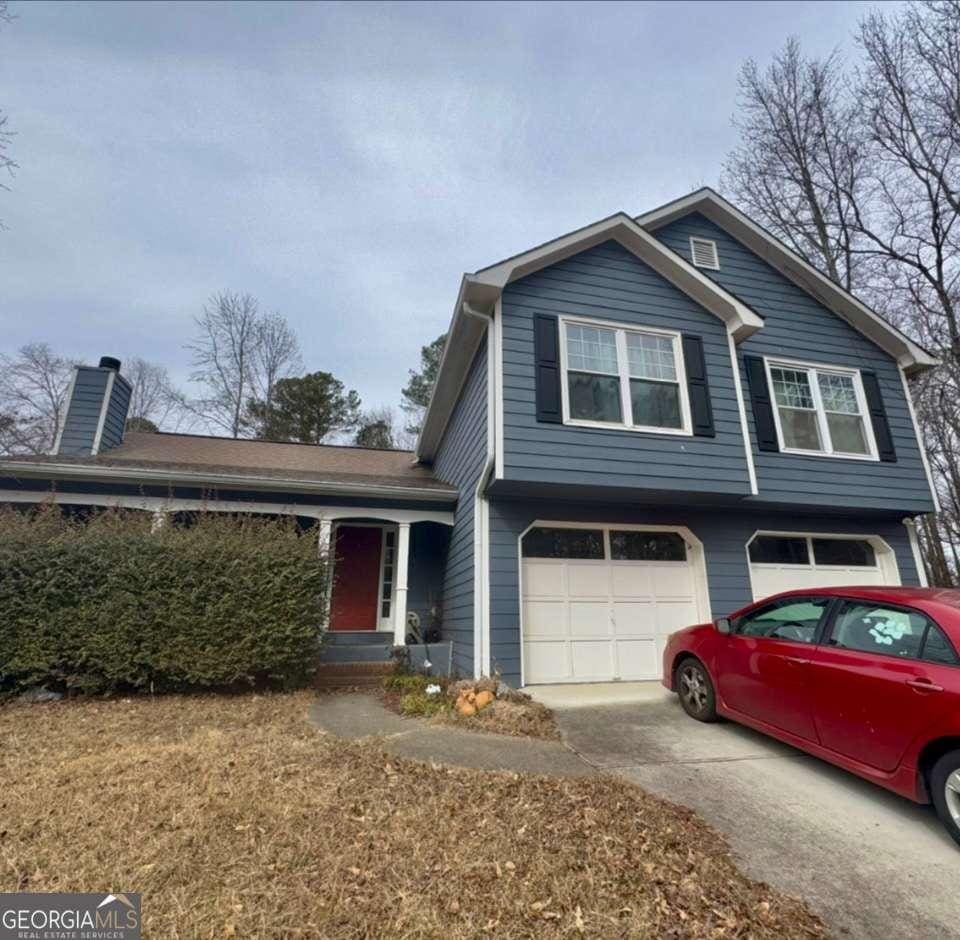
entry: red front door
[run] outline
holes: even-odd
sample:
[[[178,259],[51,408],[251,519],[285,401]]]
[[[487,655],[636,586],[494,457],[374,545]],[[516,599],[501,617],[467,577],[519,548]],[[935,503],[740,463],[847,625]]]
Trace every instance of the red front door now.
[[[330,630],[335,631],[372,631],[377,629],[379,617],[379,589],[381,557],[382,529],[378,527],[342,525],[336,529],[334,576],[334,583],[331,607]]]

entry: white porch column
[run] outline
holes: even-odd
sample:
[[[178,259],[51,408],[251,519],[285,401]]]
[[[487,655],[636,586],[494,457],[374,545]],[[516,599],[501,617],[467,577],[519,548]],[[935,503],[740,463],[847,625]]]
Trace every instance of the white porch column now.
[[[153,513],[153,517],[151,525],[151,533],[155,533],[161,530],[166,525],[168,513],[161,510],[155,510]]]
[[[394,604],[394,644],[398,646],[405,645],[407,612],[408,572],[410,527],[410,522],[398,522],[398,528]]]
[[[331,547],[331,534],[332,524],[331,520],[321,517],[319,521],[318,552],[322,555],[326,553]]]
[[[322,516],[319,520],[318,549],[318,554],[322,559],[326,555],[327,567],[326,579],[327,587],[326,603],[322,618],[322,630],[329,630],[332,600],[334,554],[331,534],[332,528],[332,521]]]

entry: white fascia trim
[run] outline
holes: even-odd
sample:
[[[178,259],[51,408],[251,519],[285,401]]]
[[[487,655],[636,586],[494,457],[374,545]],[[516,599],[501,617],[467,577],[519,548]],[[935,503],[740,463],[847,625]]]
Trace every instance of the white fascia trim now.
[[[751,495],[755,496],[759,494],[758,482],[748,424],[738,358],[735,342],[732,334],[728,332],[728,343],[730,354],[742,436],[743,440],[751,490]]]
[[[147,484],[151,483],[218,486],[236,488],[302,492],[317,494],[409,499],[415,501],[456,502],[456,494],[403,486],[355,484],[332,481],[308,481],[278,478],[182,471],[176,472],[135,467],[96,466],[5,460],[0,462],[0,473],[50,479],[82,479],[96,481],[122,481]]]
[[[917,572],[919,582],[921,587],[928,587],[929,583],[919,541],[916,522],[914,518],[905,517],[902,522],[907,531],[909,543]]]
[[[504,415],[503,396],[504,382],[503,359],[503,331],[502,300],[498,298],[494,310],[493,332],[494,344],[494,417],[495,417],[493,450],[495,458],[494,479],[504,479]]]
[[[0,503],[42,504],[47,503],[131,509],[162,513],[182,511],[200,511],[301,516],[330,522],[340,519],[373,519],[396,524],[402,523],[433,522],[449,526],[454,525],[454,513],[445,511],[385,509],[381,507],[307,505],[292,503],[253,502],[215,499],[211,500],[165,497],[50,492],[29,492],[18,490],[0,490]]]
[[[484,492],[496,467],[495,442],[496,383],[494,350],[496,329],[493,318],[487,318],[487,388],[486,411],[486,454],[484,464],[476,483],[474,494],[474,526],[473,537],[474,559],[474,627],[473,631],[474,649],[474,677],[479,678],[490,675],[490,587],[489,564],[489,502]]]
[[[637,223],[651,232],[692,211],[700,211],[707,217],[742,241],[789,279],[821,301],[835,313],[884,349],[909,371],[933,368],[940,362],[864,304],[852,294],[833,281],[711,189],[704,188],[637,217]],[[864,323],[872,327],[874,335],[864,330]]]
[[[113,389],[117,374],[116,370],[110,369],[107,379],[96,431],[91,451],[91,456],[95,456],[99,452],[107,414],[111,401]]]
[[[692,297],[728,324],[738,339],[745,338],[763,327],[763,320],[746,305],[655,238],[624,212],[610,217],[563,236],[520,255],[479,271],[467,280],[500,291],[509,283],[610,239],[618,241],[622,246],[655,269],[683,292]]]
[[[60,449],[62,436],[64,432],[70,407],[73,397],[80,366],[75,366],[67,391],[65,399],[58,418],[58,425],[53,447],[50,452],[51,456],[58,454]]]
[[[918,447],[934,506],[934,511],[940,513],[941,507],[932,472],[927,451],[922,436],[913,401],[908,379],[903,366],[898,366],[902,384]]]
[[[603,242],[612,239],[653,268],[676,287],[722,320],[738,342],[763,328],[763,319],[742,302],[647,232],[625,213],[621,212],[471,275],[465,275],[462,280],[432,396],[415,449],[418,459],[432,460],[441,441],[469,365],[463,366],[463,375],[454,378],[452,388],[441,393],[455,345],[452,341],[464,320],[493,309],[507,284]]]

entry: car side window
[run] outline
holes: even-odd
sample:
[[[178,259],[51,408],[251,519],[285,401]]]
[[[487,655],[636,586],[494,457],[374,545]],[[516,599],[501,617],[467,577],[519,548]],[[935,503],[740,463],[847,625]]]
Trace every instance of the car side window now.
[[[922,659],[927,662],[946,665],[960,665],[960,659],[952,645],[942,630],[931,622],[928,628],[922,651]]]
[[[786,640],[811,644],[815,642],[817,630],[824,613],[832,598],[828,597],[800,598],[791,597],[771,604],[740,617],[733,626],[733,633],[743,636]]]
[[[930,622],[922,613],[865,602],[846,601],[837,615],[830,642],[834,645],[841,648],[908,659],[919,659],[925,633]]]

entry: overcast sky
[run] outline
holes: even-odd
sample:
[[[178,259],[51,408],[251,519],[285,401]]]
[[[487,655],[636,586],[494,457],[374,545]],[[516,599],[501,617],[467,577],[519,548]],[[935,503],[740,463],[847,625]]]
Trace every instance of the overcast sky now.
[[[65,354],[93,361],[103,353],[165,363],[179,381],[188,378],[191,319],[213,291],[247,291],[287,317],[300,336],[307,370],[330,370],[361,393],[365,405],[394,404],[421,346],[447,328],[461,275],[621,209],[635,214],[701,185],[716,183],[724,154],[732,146],[737,70],[750,55],[765,62],[792,31],[816,54],[839,46],[852,56],[851,30],[869,7],[858,3],[753,3],[547,4],[24,3],[10,0],[17,19],[0,33],[0,107],[9,114],[19,171],[0,197],[0,351],[45,340]]]

